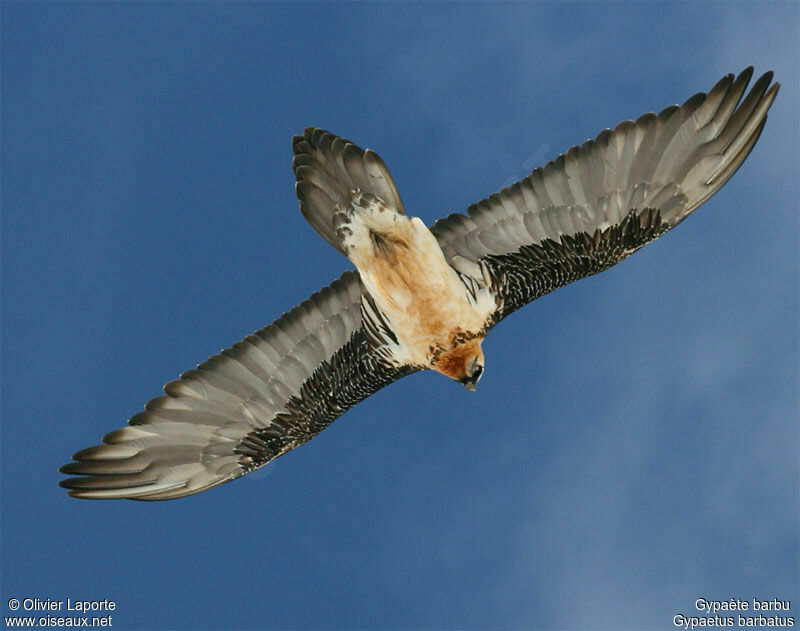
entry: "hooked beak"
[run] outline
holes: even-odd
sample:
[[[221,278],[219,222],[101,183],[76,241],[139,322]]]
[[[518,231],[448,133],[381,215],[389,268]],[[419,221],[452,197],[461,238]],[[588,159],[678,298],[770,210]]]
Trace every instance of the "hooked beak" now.
[[[477,384],[481,377],[483,373],[483,367],[481,364],[477,364],[472,368],[470,376],[466,376],[460,380],[469,392],[476,392]]]

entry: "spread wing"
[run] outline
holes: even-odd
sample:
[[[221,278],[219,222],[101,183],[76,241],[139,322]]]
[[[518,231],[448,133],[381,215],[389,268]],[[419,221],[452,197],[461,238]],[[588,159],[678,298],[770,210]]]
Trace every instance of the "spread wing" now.
[[[343,276],[265,328],[249,336],[163,387],[166,394],[150,401],[142,412],[129,419],[129,425],[104,436],[104,444],[78,451],[60,471],[78,476],[59,482],[73,496],[83,498],[169,499],[193,494],[244,475],[309,440],[354,405],[400,377],[415,371],[411,368],[394,368],[373,352],[362,327],[361,303],[362,289],[357,272],[346,272]]]
[[[449,261],[459,256],[475,262],[484,261],[496,279],[503,302],[489,326],[525,304],[564,285],[609,268],[678,224],[723,186],[749,154],[761,132],[780,84],[770,85],[773,72],[765,73],[741,101],[753,70],[751,66],[734,79],[733,74],[723,77],[708,94],[698,93],[680,106],[671,106],[657,115],[649,112],[635,122],[626,121],[558,157],[523,180],[469,207],[466,215],[455,214],[436,222],[432,229]]]

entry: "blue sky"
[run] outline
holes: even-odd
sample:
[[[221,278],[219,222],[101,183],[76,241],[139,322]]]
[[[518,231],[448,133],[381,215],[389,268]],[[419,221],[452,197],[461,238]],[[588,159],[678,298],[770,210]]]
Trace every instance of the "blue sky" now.
[[[694,614],[696,598],[790,598],[798,619],[798,475],[798,28],[797,3],[512,3],[507,4],[71,3],[2,3],[2,616],[9,598],[114,599],[116,629],[518,628],[671,629],[674,614]],[[486,373],[475,395],[433,373],[414,374],[362,403],[311,442],[251,476],[189,499],[160,503],[76,501],[57,488],[59,465],[140,410],[164,383],[286,311],[350,266],[303,221],[294,198],[290,139],[308,125],[319,125],[378,152],[392,171],[409,212],[427,221],[460,210],[610,125],[683,100],[752,63],[759,73],[772,68],[783,86],[754,153],[724,189],[680,227],[609,272],[559,290],[505,320],[485,341]]]

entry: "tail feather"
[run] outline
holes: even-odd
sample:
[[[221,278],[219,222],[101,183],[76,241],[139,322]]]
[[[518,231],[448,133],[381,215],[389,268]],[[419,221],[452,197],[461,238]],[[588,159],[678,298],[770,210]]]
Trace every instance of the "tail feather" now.
[[[295,136],[293,140],[294,159],[292,167],[296,177],[296,191],[303,216],[331,245],[341,252],[345,253],[336,231],[334,216],[338,210],[346,208],[352,201],[356,192],[373,194],[401,214],[405,214],[401,198],[388,169],[378,154],[370,150],[363,150],[353,143],[318,128],[308,127],[301,136]]]

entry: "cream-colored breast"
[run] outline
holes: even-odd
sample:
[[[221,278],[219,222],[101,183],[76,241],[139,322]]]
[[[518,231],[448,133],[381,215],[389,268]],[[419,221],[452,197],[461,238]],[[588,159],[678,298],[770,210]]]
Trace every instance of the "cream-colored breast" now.
[[[397,215],[390,230],[376,237],[383,240],[378,246],[373,236],[368,243],[361,243],[349,253],[376,305],[389,320],[405,354],[405,360],[420,365],[430,365],[433,349],[451,346],[456,334],[478,334],[496,304],[487,289],[475,304],[470,302],[465,286],[445,259],[436,239],[420,219]]]

